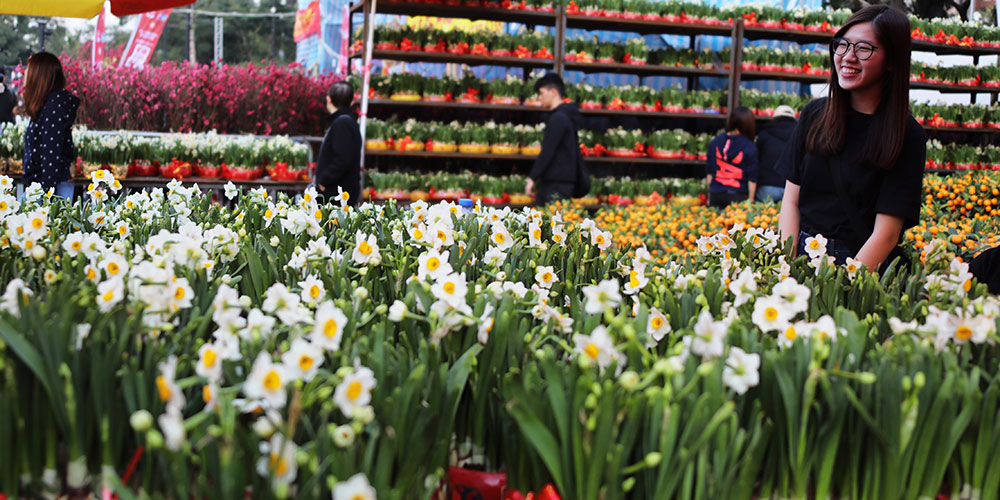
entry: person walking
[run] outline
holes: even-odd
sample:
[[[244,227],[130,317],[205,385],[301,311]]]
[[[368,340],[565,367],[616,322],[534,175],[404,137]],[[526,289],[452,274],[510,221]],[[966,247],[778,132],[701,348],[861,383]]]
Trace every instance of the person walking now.
[[[76,157],[72,134],[72,126],[75,121],[80,99],[65,89],[65,76],[59,59],[51,53],[39,52],[28,59],[23,92],[24,112],[30,119],[24,139],[24,173],[23,180],[26,186],[36,182],[46,191],[54,188],[57,196],[72,199],[73,189],[70,167]]]
[[[18,104],[18,96],[6,81],[4,69],[0,68],[0,124],[9,123],[14,123],[14,110]]]
[[[348,81],[338,81],[331,86],[326,99],[327,110],[332,114],[332,120],[322,142],[317,162],[316,179],[317,191],[327,200],[338,197],[338,186],[342,192],[341,196],[347,196],[348,205],[357,206],[360,199],[361,183],[361,136],[357,118],[351,107],[354,95],[354,87]]]
[[[796,123],[795,109],[784,104],[776,108],[772,120],[762,126],[757,134],[756,145],[758,150],[759,170],[756,194],[755,200],[763,202],[774,201],[780,201],[783,197],[785,182],[784,176],[776,170],[776,166],[788,143],[795,129]]]
[[[787,178],[779,220],[781,238],[815,255],[822,251],[820,234],[826,238],[826,253],[842,265],[852,256],[872,272],[896,256],[905,257],[898,247],[904,231],[918,222],[922,197],[922,180],[926,156],[927,135],[909,112],[909,90],[911,42],[909,22],[905,14],[888,5],[872,5],[855,12],[836,33],[830,45],[831,70],[828,96],[811,102],[804,108],[789,145],[777,168]]]
[[[727,119],[726,131],[720,134],[709,143],[707,154],[706,167],[709,190],[709,207],[724,207],[732,203],[754,199],[758,175],[758,151],[754,143],[755,131],[755,117],[749,108],[740,106],[734,109]]]
[[[576,103],[565,102],[565,85],[559,74],[547,73],[534,84],[543,108],[552,111],[546,124],[540,153],[530,171],[525,192],[530,195],[537,190],[535,204],[541,206],[555,200],[572,198],[578,183],[584,181],[578,177],[587,173],[577,164],[581,162],[577,132],[584,122]]]

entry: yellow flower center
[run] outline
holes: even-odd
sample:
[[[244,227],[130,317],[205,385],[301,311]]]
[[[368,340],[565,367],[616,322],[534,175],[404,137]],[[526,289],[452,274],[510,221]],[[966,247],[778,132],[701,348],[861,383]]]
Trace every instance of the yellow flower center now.
[[[102,297],[103,301],[108,302],[112,301],[115,296],[113,288],[112,290],[108,290]]]
[[[163,375],[159,375],[156,379],[156,384],[159,396],[162,402],[168,401],[172,395],[172,391],[166,379]]]
[[[542,280],[545,282],[549,282],[552,281],[552,273],[549,272],[545,272],[542,276]]]
[[[6,201],[0,201],[0,210],[6,210],[8,209],[8,205]]]
[[[791,341],[793,341],[797,338],[797,334],[795,329],[794,327],[790,327],[785,330],[784,334],[785,338]]]
[[[280,375],[273,369],[268,371],[264,378],[263,383],[264,387],[269,391],[273,392],[279,390],[281,387],[281,379]]]
[[[629,284],[631,288],[637,288],[640,284],[640,283],[637,277],[638,275],[637,271],[632,270],[634,271],[630,271],[630,279]]]
[[[810,241],[809,246],[809,248],[814,250],[818,249],[820,245],[818,241],[814,239],[815,240]]]
[[[92,267],[88,267],[87,271],[87,275],[88,279],[92,280],[96,278],[96,270]]]
[[[493,318],[488,318],[487,321],[487,325],[484,331],[488,333],[491,332],[495,322]]]
[[[203,356],[203,363],[206,367],[210,368],[214,367],[217,361],[218,356],[216,352],[212,349],[207,349]]]
[[[443,289],[446,293],[451,294],[455,293],[456,285],[451,281],[447,282],[443,285]]]
[[[82,248],[82,243],[78,241],[74,241],[71,245],[72,249],[78,251]]]
[[[336,336],[338,331],[338,325],[335,319],[328,319],[325,323],[323,329],[324,335],[328,338],[332,338]]]
[[[288,471],[289,467],[287,461],[279,454],[275,453],[271,453],[269,459],[269,470],[273,473],[278,476],[284,476]]]
[[[710,242],[706,242],[706,248],[707,250],[711,250],[714,248],[714,244],[713,243],[709,241]]]
[[[323,215],[321,210],[319,209],[317,209],[314,215],[316,219],[322,219]]]
[[[349,400],[353,401],[357,400],[360,396],[362,392],[362,386],[361,382],[357,381],[352,381],[348,386],[347,392],[347,396]]]
[[[349,193],[345,191],[341,195],[341,199],[345,201],[349,201],[350,197]]]
[[[107,271],[111,274],[117,274],[120,270],[120,269],[117,263],[113,262],[110,262],[107,267]]]
[[[596,240],[598,244],[604,244],[605,240],[606,239],[602,236],[604,235],[599,235]]]
[[[34,229],[40,229],[44,224],[43,220],[40,218],[35,217],[32,221],[32,225]]]
[[[306,202],[308,202],[312,201],[312,198],[310,194],[309,193],[305,193],[303,197]]]
[[[311,297],[315,299],[319,297],[321,293],[321,288],[317,285],[313,285],[310,289],[309,293]]]
[[[768,321],[775,321],[778,316],[778,310],[773,307],[769,307],[765,309],[765,319]]]
[[[205,404],[209,404],[213,399],[210,385],[205,385],[202,389],[202,399]]]
[[[25,243],[25,248],[29,250],[33,248],[34,244],[35,243],[31,240],[26,240]]]
[[[653,328],[657,330],[661,328],[664,322],[664,319],[660,317],[655,317],[651,320],[651,324]]]
[[[127,226],[121,225],[123,226],[119,226],[119,232],[121,235],[125,235],[126,234],[128,229]]]
[[[267,209],[264,214],[265,218],[270,218],[273,216],[273,212],[271,209]]]
[[[540,239],[542,235],[542,233],[540,229],[535,229],[533,233],[535,239]]]
[[[592,360],[597,360],[600,353],[600,349],[596,346],[592,344],[588,344],[584,349],[584,353]]]
[[[104,177],[104,170],[96,170],[95,172],[95,176],[93,176],[97,179],[103,179]]]
[[[494,237],[494,238],[496,242],[501,244],[505,242],[505,235],[502,233],[497,233]]]
[[[554,241],[557,242],[561,242],[562,238],[562,235],[560,234],[554,234],[553,237]]]
[[[439,268],[440,264],[440,260],[436,257],[432,257],[428,259],[427,264],[427,268],[432,271],[433,271]]]
[[[437,238],[443,242],[447,240],[447,235],[444,231],[440,230],[438,230],[437,234]]]
[[[853,273],[857,271],[857,266],[853,264],[849,264],[848,267],[848,271],[851,273]]]
[[[306,355],[302,355],[299,360],[299,368],[304,372],[309,371],[314,364],[315,360],[310,356]]]
[[[413,237],[418,240],[422,239],[423,238],[423,234],[421,230],[417,229],[415,229],[413,233]]]
[[[175,295],[174,296],[176,300],[182,300],[186,297],[186,292],[184,288],[182,287],[178,287],[175,291]]]
[[[966,341],[970,339],[972,335],[972,331],[968,326],[962,325],[957,328],[955,332],[956,338],[963,341]]]
[[[370,244],[369,245],[366,241],[362,241],[359,246],[359,248],[360,252],[364,255],[368,255],[372,252],[372,248]]]
[[[972,285],[972,280],[970,279],[964,282],[962,286],[964,291],[968,293],[971,289]]]

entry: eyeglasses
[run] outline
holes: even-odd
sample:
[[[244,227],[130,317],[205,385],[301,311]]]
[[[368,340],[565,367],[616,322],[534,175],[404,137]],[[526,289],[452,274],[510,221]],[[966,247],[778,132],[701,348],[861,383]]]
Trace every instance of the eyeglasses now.
[[[867,42],[861,41],[853,43],[841,38],[836,38],[831,43],[831,51],[838,56],[844,56],[853,46],[855,58],[863,61],[870,59],[878,47]]]

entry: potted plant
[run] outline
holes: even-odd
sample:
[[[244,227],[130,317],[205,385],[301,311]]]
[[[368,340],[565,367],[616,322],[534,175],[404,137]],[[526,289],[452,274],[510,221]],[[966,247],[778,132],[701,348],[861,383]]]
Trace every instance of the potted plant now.
[[[365,146],[367,150],[376,151],[382,151],[392,149],[392,139],[391,130],[387,123],[381,120],[375,119],[368,119],[366,123],[366,142]]]
[[[657,131],[650,135],[648,139],[649,144],[647,150],[647,152],[650,157],[662,159],[678,159],[684,157],[683,148],[690,134],[679,129],[673,130],[663,130]]]
[[[458,141],[459,139],[459,152],[464,153],[473,153],[480,154],[490,152],[489,132],[482,126],[474,124],[468,123],[459,130]]]
[[[541,151],[541,143],[544,133],[544,124],[541,123],[536,125],[518,125],[516,129],[519,135],[520,148],[519,149],[520,154],[524,155],[537,156]]]
[[[390,100],[399,101],[417,101],[421,100],[421,91],[425,78],[420,75],[411,73],[399,73],[391,76],[389,83],[391,90]]]
[[[622,60],[625,64],[644,65],[646,64],[650,54],[650,50],[646,43],[644,38],[639,37],[628,40],[625,46],[625,53]]]
[[[646,152],[645,142],[645,138],[641,130],[627,130],[621,127],[606,131],[603,141],[609,156],[620,157],[627,157],[632,158],[645,156]]]
[[[620,47],[618,45],[611,43],[598,43],[596,54],[596,62],[604,64],[614,64],[619,58]]]
[[[492,80],[487,85],[489,92],[488,102],[499,105],[518,105],[521,101],[521,96],[523,92],[524,82],[520,79],[513,75],[509,74],[504,77],[506,78]]]
[[[481,79],[479,79],[470,73],[466,73],[460,81],[455,98],[455,102],[468,103],[477,103],[481,102],[483,95],[483,90],[485,87],[485,82]]]
[[[491,153],[495,154],[510,155],[520,153],[520,135],[516,128],[510,124],[497,125],[492,121],[487,124],[487,129],[490,133],[491,137]]]
[[[447,52],[456,55],[464,55],[470,53],[470,45],[467,39],[468,35],[466,33],[459,30],[452,30],[445,33],[444,38],[447,45]]]
[[[425,147],[425,142],[430,135],[430,129],[428,124],[416,121],[415,119],[411,118],[396,127],[394,135],[395,139],[394,144],[396,150],[409,152],[418,151],[424,151]]]
[[[423,80],[422,95],[422,100],[432,102],[447,102],[452,100],[454,91],[457,85],[457,81],[450,77],[445,76],[440,78],[427,77]]]
[[[440,124],[432,127],[425,145],[425,150],[429,152],[451,153],[457,151],[458,130],[461,126],[456,122],[452,122],[448,124]]]

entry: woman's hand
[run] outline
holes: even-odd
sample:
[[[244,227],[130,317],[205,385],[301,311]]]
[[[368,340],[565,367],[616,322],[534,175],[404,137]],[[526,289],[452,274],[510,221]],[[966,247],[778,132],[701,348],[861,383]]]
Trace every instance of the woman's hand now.
[[[874,230],[864,245],[855,257],[864,264],[869,271],[875,272],[896,246],[903,228],[904,220],[898,216],[881,213],[877,213],[875,221]]]

